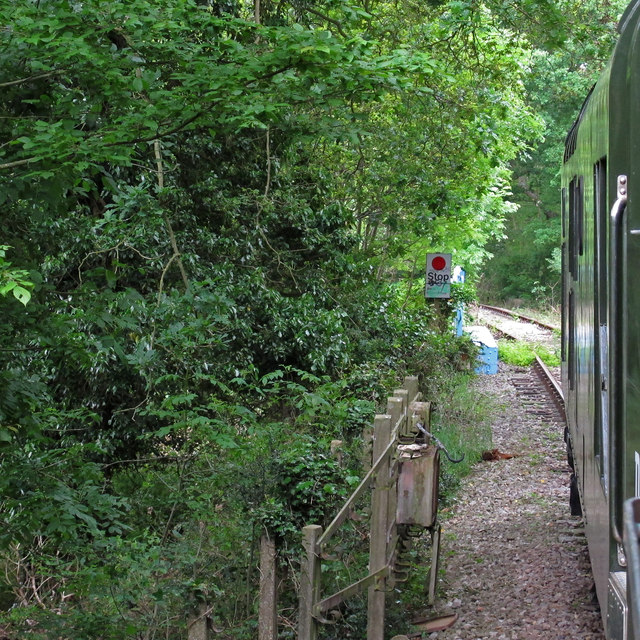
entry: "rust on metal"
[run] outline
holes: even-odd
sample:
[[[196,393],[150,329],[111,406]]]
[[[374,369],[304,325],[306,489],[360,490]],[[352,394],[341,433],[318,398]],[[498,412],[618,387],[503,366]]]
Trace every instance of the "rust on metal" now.
[[[400,470],[398,480],[398,485],[396,515],[396,522],[400,525],[414,525],[428,528],[434,525],[437,514],[439,467],[439,452],[436,446],[424,444],[422,449],[414,450],[417,445],[410,445],[411,449],[400,446]]]

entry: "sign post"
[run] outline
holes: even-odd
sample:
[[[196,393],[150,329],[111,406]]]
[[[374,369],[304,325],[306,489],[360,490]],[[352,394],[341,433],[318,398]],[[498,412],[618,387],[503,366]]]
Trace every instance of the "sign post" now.
[[[451,254],[447,253],[427,253],[425,298],[451,298]]]

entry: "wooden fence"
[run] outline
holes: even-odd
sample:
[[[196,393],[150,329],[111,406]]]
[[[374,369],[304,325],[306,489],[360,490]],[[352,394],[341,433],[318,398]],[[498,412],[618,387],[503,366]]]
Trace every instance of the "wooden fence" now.
[[[402,534],[411,526],[418,526],[430,530],[432,537],[432,555],[429,590],[429,601],[433,601],[436,585],[440,532],[436,517],[439,463],[439,451],[429,440],[430,404],[421,401],[416,377],[406,377],[401,389],[396,390],[388,400],[386,414],[375,416],[372,435],[373,447],[371,468],[337,515],[324,531],[320,525],[309,525],[303,528],[304,555],[302,559],[299,611],[298,640],[316,640],[318,625],[328,623],[327,614],[347,599],[368,589],[367,640],[384,640],[385,594],[393,585],[401,569],[398,565],[398,552],[408,541]],[[347,587],[331,595],[323,597],[321,592],[322,554],[325,547],[353,510],[356,502],[371,486],[370,552],[368,574]]]
[[[396,390],[387,402],[387,413],[375,416],[373,426],[364,437],[372,443],[371,468],[326,530],[315,524],[303,528],[304,555],[301,564],[298,640],[316,640],[318,625],[331,622],[325,616],[348,598],[368,590],[367,640],[384,640],[385,592],[407,577],[407,568],[401,565],[400,552],[411,540],[403,535],[409,527],[429,530],[433,539],[428,601],[433,602],[437,577],[440,531],[437,518],[439,451],[430,441],[430,404],[421,401],[416,377],[406,377],[401,389]],[[356,503],[371,487],[369,568],[367,575],[339,592],[323,597],[321,592],[322,554],[331,539],[345,521],[354,511]],[[277,550],[273,541],[265,533],[261,540],[260,563],[260,602],[257,640],[277,640]],[[211,640],[211,607],[203,603],[187,622],[188,640]]]

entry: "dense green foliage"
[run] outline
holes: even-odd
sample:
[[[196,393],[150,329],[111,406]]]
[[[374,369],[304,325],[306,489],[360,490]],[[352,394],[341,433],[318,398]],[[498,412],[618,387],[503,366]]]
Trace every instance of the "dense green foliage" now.
[[[531,72],[526,81],[528,102],[544,121],[544,136],[531,151],[517,159],[513,166],[513,199],[520,207],[507,217],[504,236],[490,242],[488,249],[495,255],[486,267],[480,291],[485,301],[517,307],[526,304],[557,307],[560,302],[560,168],[566,135],[578,114],[583,101],[609,58],[615,42],[617,21],[628,2],[623,0],[602,3],[593,0],[584,2],[562,1],[568,22],[565,41],[562,47],[551,51],[535,50],[531,57]]]
[[[487,255],[487,242],[502,235],[513,162],[540,136],[542,122],[525,103],[531,36],[545,48],[562,43],[566,17],[548,0],[426,2],[257,2],[252,6],[232,0],[109,1],[21,0],[0,5],[0,133],[0,198],[4,219],[0,249],[0,560],[2,621],[10,638],[183,638],[187,618],[201,602],[210,603],[213,623],[235,639],[255,636],[256,544],[264,530],[278,539],[283,562],[283,638],[295,635],[295,563],[302,524],[326,522],[361,474],[360,434],[399,377],[419,373],[427,396],[437,396],[466,346],[439,330],[435,310],[425,305],[418,279],[426,250],[450,249],[474,282]],[[329,451],[334,439],[344,443],[341,465]]]

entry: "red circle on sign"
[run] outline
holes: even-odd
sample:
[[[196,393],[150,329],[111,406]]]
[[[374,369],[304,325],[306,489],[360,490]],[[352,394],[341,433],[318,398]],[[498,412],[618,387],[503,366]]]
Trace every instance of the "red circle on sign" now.
[[[444,269],[446,266],[446,259],[441,256],[436,256],[432,261],[432,268],[439,271]]]

